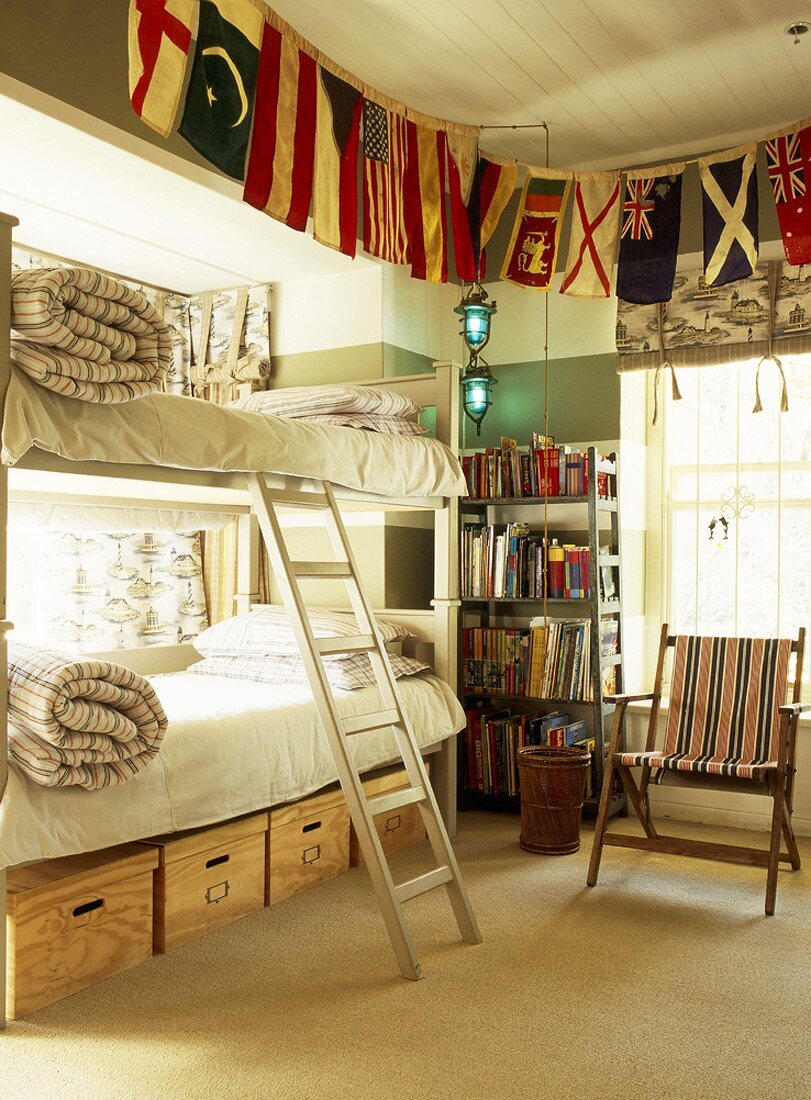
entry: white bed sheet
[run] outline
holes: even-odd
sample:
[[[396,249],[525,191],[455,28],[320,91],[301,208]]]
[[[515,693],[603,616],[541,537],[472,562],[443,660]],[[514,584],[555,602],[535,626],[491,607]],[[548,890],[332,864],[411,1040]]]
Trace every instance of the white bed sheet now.
[[[0,805],[0,869],[30,861],[89,851],[158,834],[201,826],[299,798],[338,779],[308,686],[271,685],[182,672],[151,677],[169,718],[169,726],[161,751],[149,767],[122,786],[95,791],[46,788],[31,782],[11,763],[6,793]],[[455,735],[464,725],[464,713],[448,684],[431,674],[399,680],[403,702],[421,747]],[[364,772],[398,758],[393,732],[384,730],[355,735],[350,741],[358,769]],[[376,687],[336,694],[339,713],[346,716],[378,710],[382,706]]]
[[[71,461],[140,464],[190,470],[233,472],[251,471],[317,478],[364,492],[399,498],[467,495],[466,485],[460,464],[448,448],[435,439],[381,433],[270,416],[221,407],[205,401],[160,392],[117,405],[101,405],[65,398],[36,384],[12,368],[2,428],[2,462],[14,466],[33,446]]]

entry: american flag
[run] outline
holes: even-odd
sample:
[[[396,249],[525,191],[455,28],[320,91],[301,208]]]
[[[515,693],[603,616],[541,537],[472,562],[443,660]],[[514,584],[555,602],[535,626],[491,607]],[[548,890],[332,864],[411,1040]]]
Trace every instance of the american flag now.
[[[364,131],[363,146],[363,245],[366,252],[396,264],[405,264],[408,259],[408,239],[404,206],[404,182],[406,162],[406,119],[369,100],[365,100],[363,114]]]
[[[648,240],[652,240],[653,232],[648,215],[654,210],[655,204],[653,199],[647,199],[655,181],[654,178],[627,180],[627,195],[622,212],[627,215],[621,231],[621,237],[625,237],[630,234],[631,239],[639,240],[643,234]]]
[[[806,193],[799,132],[768,140],[764,143],[767,158],[768,174],[772,184],[776,204],[786,202],[802,197]]]

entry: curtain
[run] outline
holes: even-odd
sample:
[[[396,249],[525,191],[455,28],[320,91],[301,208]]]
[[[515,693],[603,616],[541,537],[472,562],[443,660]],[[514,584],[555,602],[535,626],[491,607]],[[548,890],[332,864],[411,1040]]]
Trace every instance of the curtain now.
[[[778,261],[758,266],[751,277],[718,287],[707,286],[701,270],[676,274],[672,299],[666,303],[639,305],[619,301],[616,331],[617,369],[620,373],[630,370],[670,370],[674,400],[680,398],[675,368],[736,363],[746,359],[759,359],[761,365],[771,361],[781,374],[781,409],[788,408],[788,396],[780,356],[811,352],[811,269]],[[759,366],[754,411],[760,411]]]

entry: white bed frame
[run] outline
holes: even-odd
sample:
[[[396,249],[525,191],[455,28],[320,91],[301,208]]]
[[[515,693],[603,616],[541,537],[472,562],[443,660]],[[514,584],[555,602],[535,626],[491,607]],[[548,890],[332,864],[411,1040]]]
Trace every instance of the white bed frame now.
[[[17,468],[51,472],[47,496],[65,502],[139,506],[206,509],[239,516],[237,612],[248,610],[258,600],[259,556],[259,530],[243,475],[94,462],[70,462],[44,451],[31,449]],[[389,498],[333,486],[343,510],[404,511],[431,511],[435,519],[434,566],[434,596],[431,610],[378,609],[387,616],[409,626],[420,642],[432,646],[434,670],[456,690],[458,667],[458,510],[455,499],[436,497],[407,499]],[[459,367],[449,362],[436,362],[431,373],[385,379],[385,388],[403,393],[422,406],[436,408],[436,436],[457,454],[459,450]],[[0,464],[0,798],[5,791],[7,779],[7,631],[13,626],[6,619],[6,540],[8,517],[8,469]],[[18,220],[0,212],[0,424],[11,371],[9,359],[9,311],[12,231]],[[432,782],[449,835],[456,832],[456,737],[443,740],[433,756]],[[183,670],[198,656],[191,646],[174,646],[117,651],[109,656],[144,674]],[[5,1026],[5,919],[0,922],[0,1030]],[[278,491],[299,489],[300,479],[267,474],[267,485]],[[0,904],[6,912],[6,871],[0,871]],[[42,490],[19,494],[29,499],[43,499]],[[381,385],[381,379],[352,384]]]

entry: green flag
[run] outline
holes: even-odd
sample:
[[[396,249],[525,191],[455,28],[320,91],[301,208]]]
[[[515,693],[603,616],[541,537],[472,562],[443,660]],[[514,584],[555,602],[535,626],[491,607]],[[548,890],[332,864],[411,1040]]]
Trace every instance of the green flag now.
[[[259,53],[264,21],[261,12],[247,0],[201,0],[198,32],[191,74],[179,133],[202,155],[226,174],[238,180],[244,180],[245,162],[250,133],[257,77]]]

